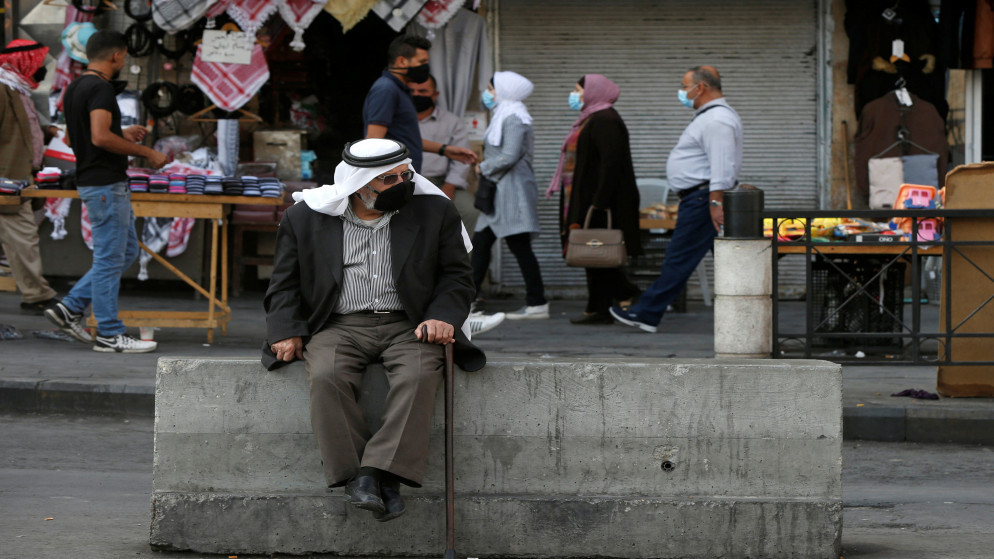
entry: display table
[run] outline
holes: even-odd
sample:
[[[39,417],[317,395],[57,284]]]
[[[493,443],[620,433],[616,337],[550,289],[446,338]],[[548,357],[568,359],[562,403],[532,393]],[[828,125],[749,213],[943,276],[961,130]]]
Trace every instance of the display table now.
[[[207,312],[173,311],[119,311],[119,317],[127,326],[136,326],[186,328],[207,328],[207,343],[213,343],[214,328],[221,328],[221,334],[225,336],[231,313],[228,303],[228,215],[233,204],[244,204],[266,206],[277,206],[284,203],[283,198],[272,198],[237,196],[193,195],[149,193],[131,193],[132,207],[136,217],[173,217],[207,219],[211,221],[211,238],[209,286],[203,286],[185,274],[160,255],[152,251],[139,241],[139,246],[174,275],[206,297],[208,301]],[[66,198],[79,199],[76,190],[44,190],[32,187],[22,190],[21,196],[25,198]],[[91,316],[88,321],[88,326],[96,326],[95,319]],[[217,291],[219,270],[221,283],[219,298]]]

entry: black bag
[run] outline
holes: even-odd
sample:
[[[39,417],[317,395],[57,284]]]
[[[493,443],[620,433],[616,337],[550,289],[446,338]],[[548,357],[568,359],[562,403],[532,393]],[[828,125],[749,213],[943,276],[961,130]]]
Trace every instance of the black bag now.
[[[497,186],[496,182],[482,175],[478,176],[478,183],[474,203],[474,207],[487,215],[493,215],[495,211],[495,201]]]

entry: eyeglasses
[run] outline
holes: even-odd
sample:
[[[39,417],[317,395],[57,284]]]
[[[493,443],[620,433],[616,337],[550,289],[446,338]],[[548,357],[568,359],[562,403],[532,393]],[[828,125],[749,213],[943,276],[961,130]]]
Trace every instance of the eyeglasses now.
[[[408,181],[412,179],[414,175],[413,171],[408,170],[397,174],[391,174],[375,177],[375,180],[382,182],[385,186],[389,186],[395,184],[400,181]]]
[[[690,84],[689,85],[685,84],[681,84],[681,89],[686,90],[688,90],[694,87],[700,83],[699,81],[698,83]]]

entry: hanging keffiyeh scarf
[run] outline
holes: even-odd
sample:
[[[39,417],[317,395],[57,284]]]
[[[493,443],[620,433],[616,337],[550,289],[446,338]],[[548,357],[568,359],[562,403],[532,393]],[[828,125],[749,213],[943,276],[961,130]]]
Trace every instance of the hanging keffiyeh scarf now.
[[[254,38],[256,34],[266,21],[278,8],[278,0],[235,0],[227,7],[227,13],[250,38]]]
[[[142,236],[142,243],[151,251],[157,253],[167,247],[169,241],[171,224],[174,218],[147,217],[144,221]],[[144,281],[148,279],[147,265],[154,258],[148,251],[142,250],[139,259],[139,264],[140,268],[137,277],[140,281]]]
[[[66,237],[67,233],[65,226],[65,220],[68,215],[71,205],[72,199],[68,198],[47,198],[44,207],[44,215],[53,225],[53,230],[50,237],[54,240],[61,240]]]
[[[186,250],[192,229],[195,223],[195,218],[175,218],[170,226],[169,233],[168,247],[166,252],[166,256],[172,258],[180,255]]]
[[[191,74],[191,81],[195,84],[220,108],[227,111],[235,111],[247,103],[268,80],[270,75],[264,53],[260,45],[256,44],[253,48],[250,64],[242,64],[211,62],[204,61],[201,57],[202,45],[198,47]]]
[[[446,25],[449,21],[459,10],[463,4],[462,0],[429,0],[417,15],[417,22],[428,30],[427,37],[430,40],[434,39],[434,31]]]
[[[296,51],[302,51],[305,47],[303,40],[303,35],[305,30],[313,21],[322,10],[324,6],[324,0],[280,0],[279,7],[279,12],[283,20],[294,30],[295,34],[290,46]]]
[[[373,6],[377,4],[378,0],[328,0],[323,8],[341,23],[344,32],[347,32],[365,18]]]
[[[399,32],[417,15],[426,2],[426,0],[382,0],[373,6],[372,11],[384,20],[394,31]]]

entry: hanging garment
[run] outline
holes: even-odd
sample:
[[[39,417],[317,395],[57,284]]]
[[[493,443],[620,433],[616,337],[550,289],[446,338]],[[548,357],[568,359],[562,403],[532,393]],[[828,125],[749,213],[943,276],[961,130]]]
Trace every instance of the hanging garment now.
[[[343,32],[347,32],[364,19],[371,9],[380,0],[328,0],[325,5],[324,9],[342,24]]]
[[[372,11],[386,22],[394,31],[399,32],[414,18],[425,4],[427,0],[382,0],[373,6]]]
[[[81,75],[83,68],[82,64],[72,59],[69,55],[68,49],[63,48],[57,59],[56,69],[51,91],[56,91],[63,90],[72,80]],[[70,3],[65,8],[65,14],[64,27],[68,27],[72,23],[93,21],[94,12],[85,12],[78,10]]]
[[[967,69],[972,68],[972,48],[974,44],[975,16],[977,0],[941,0],[939,20],[938,49],[939,65],[951,69]]]
[[[907,155],[902,157],[903,175],[903,182],[907,184],[927,185],[939,188],[938,163],[938,154],[919,154],[917,155]]]
[[[868,163],[869,185],[869,208],[874,209],[892,208],[904,179],[903,163],[901,157],[883,157],[881,158],[871,158]]]
[[[220,108],[227,111],[235,111],[249,101],[268,80],[270,75],[265,57],[260,45],[256,44],[253,48],[250,64],[241,64],[210,62],[202,60],[201,55],[202,45],[198,47],[191,74],[191,81],[195,84]]]
[[[175,218],[170,226],[169,233],[168,246],[166,252],[166,256],[172,258],[181,255],[187,248],[190,236],[195,223],[195,218]]]
[[[224,176],[233,176],[237,168],[239,149],[239,123],[237,119],[219,119],[217,123],[218,161]]]
[[[191,27],[205,15],[208,7],[206,0],[152,0],[151,5],[153,21],[160,28],[170,34],[174,34]]]
[[[323,9],[323,0],[280,0],[278,9],[281,17],[294,31],[294,37],[290,44],[291,49],[299,52],[304,50],[305,46],[303,39],[304,32]]]
[[[909,143],[907,155],[921,154],[930,152],[938,154],[938,174],[941,187],[944,183],[949,151],[945,131],[945,124],[933,105],[912,94],[912,106],[905,111],[901,112],[895,95],[891,93],[867,104],[860,116],[859,127],[854,139],[854,165],[856,181],[856,193],[860,194],[864,201],[868,200],[869,192],[868,162],[871,157],[899,156],[903,154],[895,144],[898,140],[897,131],[902,125],[909,131],[909,139],[914,145]],[[892,150],[882,154],[889,146]]]
[[[278,4],[277,0],[235,0],[227,7],[227,13],[249,37],[254,37],[258,31],[268,19],[278,8]]]
[[[84,202],[81,206],[81,210],[80,229],[82,238],[88,249],[93,250],[92,226],[88,214],[88,210],[86,205]]]
[[[168,245],[170,234],[170,228],[174,218],[149,217],[144,219],[144,223],[141,238],[143,244],[151,251],[157,253],[164,249]],[[139,256],[139,271],[137,277],[140,281],[146,281],[148,278],[147,264],[154,258],[150,253],[142,249]]]
[[[432,40],[435,36],[435,31],[447,24],[460,9],[463,3],[461,0],[429,0],[424,6],[417,16],[417,22],[427,30],[427,39]]]
[[[53,224],[53,230],[50,237],[54,240],[61,240],[66,237],[67,233],[65,226],[65,220],[69,213],[72,199],[68,198],[47,198],[44,205],[44,215]]]
[[[493,74],[493,69],[486,32],[486,21],[478,14],[466,9],[459,9],[443,28],[437,31],[430,50],[431,63],[440,95],[437,101],[438,107],[462,117],[470,100],[478,100],[480,92],[486,89]],[[409,28],[409,32],[421,36],[427,36],[427,29],[416,21]]]

